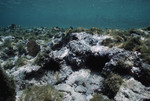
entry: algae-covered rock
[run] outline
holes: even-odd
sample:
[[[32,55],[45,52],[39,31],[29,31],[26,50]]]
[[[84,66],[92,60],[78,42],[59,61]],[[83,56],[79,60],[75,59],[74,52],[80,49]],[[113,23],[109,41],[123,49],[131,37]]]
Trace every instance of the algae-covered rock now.
[[[99,28],[95,27],[93,27],[89,29],[85,32],[95,35],[93,34],[102,34],[103,30]]]
[[[20,57],[16,60],[15,65],[19,67],[25,65],[27,61],[25,57]]]
[[[128,75],[126,74],[130,75],[131,74],[131,70],[133,65],[132,61],[129,61],[128,58],[127,60],[125,56],[124,58],[120,58],[117,62],[117,65],[115,69],[113,70],[116,72],[120,74],[125,74]]]
[[[103,97],[102,94],[94,94],[93,98],[89,100],[92,101],[113,101],[113,100],[106,98]]]
[[[121,77],[119,75],[111,73],[104,81],[104,95],[105,93],[108,97],[113,98],[115,96],[119,89],[123,81]]]
[[[3,68],[0,67],[0,101],[15,101],[16,92],[15,91],[15,85],[13,79],[6,74]]]
[[[141,42],[139,37],[135,38],[132,38],[128,41],[125,43],[123,47],[124,47],[124,49],[128,50],[132,50],[136,47],[142,45],[142,42]]]
[[[33,86],[24,90],[20,99],[20,101],[62,101],[63,94],[54,89],[52,86],[48,85],[44,86]]]
[[[140,57],[146,62],[150,64],[150,55],[149,57],[150,51],[150,39],[146,39],[148,40],[144,41],[143,45],[140,46],[138,51],[142,52],[141,53]]]
[[[113,45],[114,40],[110,38],[108,38],[102,41],[102,45],[112,47]]]

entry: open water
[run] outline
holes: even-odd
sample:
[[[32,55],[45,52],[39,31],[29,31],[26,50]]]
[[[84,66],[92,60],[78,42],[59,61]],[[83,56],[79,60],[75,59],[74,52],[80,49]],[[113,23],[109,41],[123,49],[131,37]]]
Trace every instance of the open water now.
[[[31,27],[44,26],[51,27],[55,26],[64,27],[84,27],[88,28],[90,27],[111,28],[119,28],[123,29],[130,28],[135,28],[146,27],[150,25],[150,0],[0,0],[0,27],[7,26],[11,24],[15,24],[20,25],[26,27]]]

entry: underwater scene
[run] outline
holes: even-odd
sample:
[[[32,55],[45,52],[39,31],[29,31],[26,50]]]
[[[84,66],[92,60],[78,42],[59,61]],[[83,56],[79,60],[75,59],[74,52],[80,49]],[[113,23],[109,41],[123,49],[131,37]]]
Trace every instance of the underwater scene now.
[[[150,101],[150,5],[150,0],[81,0],[0,0],[0,101]]]

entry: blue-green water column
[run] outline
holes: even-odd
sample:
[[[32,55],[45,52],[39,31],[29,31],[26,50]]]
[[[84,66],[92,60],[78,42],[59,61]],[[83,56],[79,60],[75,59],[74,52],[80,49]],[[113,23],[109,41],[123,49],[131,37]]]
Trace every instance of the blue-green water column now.
[[[6,26],[13,23],[21,25],[25,27],[38,26],[46,26],[50,27],[54,26],[65,27],[85,27],[89,28],[90,27],[111,28],[133,28],[146,27],[150,25],[150,8],[149,3],[150,5],[150,0],[0,0],[0,26]]]

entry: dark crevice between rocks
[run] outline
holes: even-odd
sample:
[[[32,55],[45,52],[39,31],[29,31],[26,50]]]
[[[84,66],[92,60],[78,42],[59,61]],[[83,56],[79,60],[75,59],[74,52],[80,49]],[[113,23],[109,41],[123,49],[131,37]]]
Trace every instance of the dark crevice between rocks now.
[[[55,60],[52,58],[50,58],[48,62],[43,65],[43,69],[53,71],[55,72],[60,70],[60,66],[59,62]]]
[[[139,72],[136,74],[132,76],[136,79],[134,80],[137,80],[143,84],[144,86],[149,87],[150,87],[150,68],[148,64],[145,64],[145,66],[140,64],[139,66],[140,68],[140,72]]]
[[[60,66],[59,62],[58,62],[52,58],[50,58],[47,62],[43,64],[42,69],[41,67],[38,71],[34,71],[30,73],[26,73],[25,79],[33,79],[31,78],[40,79],[45,73],[45,71],[54,71],[55,72],[60,70]]]
[[[83,66],[84,68],[84,64],[83,61],[79,64],[78,65],[77,61],[73,60],[70,59],[75,57],[70,56],[72,57],[70,58],[66,57],[65,60],[66,64],[70,66],[71,66],[71,67],[73,71],[77,71],[81,69]],[[75,56],[81,59],[82,58],[84,57],[82,56],[78,57],[80,56]]]
[[[52,46],[52,50],[57,50],[61,49],[61,48],[66,46],[66,45],[70,40],[70,39],[69,35],[63,35],[65,34],[61,35],[59,35],[63,38],[61,40],[56,42],[56,44]]]
[[[37,80],[41,78],[44,74],[45,73],[43,69],[42,68],[37,71],[34,71],[30,73],[26,73],[25,79],[31,80],[29,79],[35,78]]]
[[[66,64],[70,66],[72,67],[70,68],[74,71],[77,71],[81,69],[80,67],[83,67],[81,66],[79,67],[76,63],[72,63],[66,59]]]
[[[72,69],[74,72],[80,70],[82,68],[78,68],[80,67],[74,64],[67,64],[70,65]],[[82,66],[81,65],[81,67],[82,67]]]
[[[62,48],[62,47],[66,45],[61,41],[59,42],[53,46],[52,45],[52,50],[58,50]]]
[[[130,68],[124,68],[120,66],[114,67],[113,66],[111,67],[115,69],[111,70],[115,73],[123,76],[128,75],[133,75]]]
[[[110,61],[111,60],[107,57],[109,56],[99,56],[89,55],[86,60],[85,63],[86,67],[90,69],[95,72],[101,72],[103,67],[104,67],[106,63]]]
[[[142,101],[150,101],[150,99],[145,99]]]
[[[144,74],[143,73],[140,77],[138,76],[133,77],[136,79],[134,80],[137,80],[143,84],[144,86],[149,87],[150,87],[150,77],[149,79],[148,75]],[[146,101],[147,101],[147,100],[146,99]],[[149,99],[149,101],[150,101],[150,100]]]

